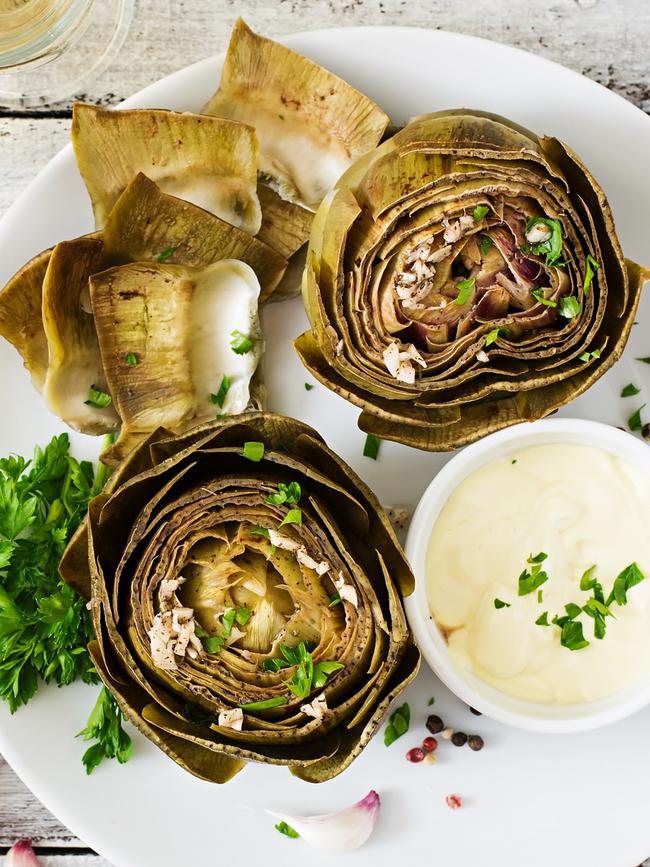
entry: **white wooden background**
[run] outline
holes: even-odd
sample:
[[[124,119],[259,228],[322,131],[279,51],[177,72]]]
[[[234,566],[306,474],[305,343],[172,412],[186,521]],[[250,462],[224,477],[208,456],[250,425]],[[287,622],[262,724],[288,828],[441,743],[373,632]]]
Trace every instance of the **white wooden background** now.
[[[252,27],[270,36],[318,27],[400,24],[458,31],[514,45],[549,57],[606,85],[650,113],[650,0],[431,0],[137,0],[133,26],[120,56],[82,98],[103,103],[114,103],[180,67],[225,49],[231,24],[241,14]],[[70,121],[69,105],[58,106],[21,114],[0,107],[0,216],[47,161],[68,141]],[[91,853],[39,804],[0,758],[0,857],[18,836],[32,838],[43,867],[111,867]]]

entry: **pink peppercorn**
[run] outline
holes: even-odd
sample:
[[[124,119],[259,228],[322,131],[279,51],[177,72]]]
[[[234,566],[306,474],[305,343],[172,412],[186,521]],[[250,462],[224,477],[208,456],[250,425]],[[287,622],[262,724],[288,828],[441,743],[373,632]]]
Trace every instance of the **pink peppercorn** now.
[[[427,753],[431,753],[436,750],[438,745],[438,741],[433,737],[425,737],[422,743],[422,749]]]
[[[425,757],[425,753],[420,747],[416,747],[409,750],[406,754],[406,759],[411,762],[416,763],[422,762]]]
[[[462,805],[462,801],[460,796],[456,794],[451,794],[446,797],[446,802],[449,807],[454,810],[459,809]]]

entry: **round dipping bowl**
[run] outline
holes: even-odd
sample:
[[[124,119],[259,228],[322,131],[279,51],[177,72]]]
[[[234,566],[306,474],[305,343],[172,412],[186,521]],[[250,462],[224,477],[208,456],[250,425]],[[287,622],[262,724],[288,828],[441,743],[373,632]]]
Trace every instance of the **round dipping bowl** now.
[[[426,559],[431,533],[442,509],[455,488],[467,477],[487,463],[528,447],[555,444],[591,446],[610,453],[650,475],[650,446],[630,434],[605,424],[577,419],[551,419],[517,425],[490,435],[462,450],[449,461],[430,483],[416,508],[407,537],[406,552],[416,579],[415,592],[405,600],[408,618],[417,643],[429,665],[442,682],[462,701],[490,717],[503,723],[527,730],[552,733],[578,732],[603,726],[622,719],[650,704],[650,673],[607,697],[594,701],[569,704],[537,702],[516,698],[491,686],[468,669],[462,669],[449,655],[445,639],[430,613],[426,589]]]

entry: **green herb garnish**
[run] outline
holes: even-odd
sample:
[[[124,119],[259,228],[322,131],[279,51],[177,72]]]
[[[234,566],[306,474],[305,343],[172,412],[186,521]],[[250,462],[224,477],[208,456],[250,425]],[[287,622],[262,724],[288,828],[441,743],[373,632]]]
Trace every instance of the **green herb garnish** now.
[[[601,352],[599,349],[597,349],[590,352],[586,351],[579,356],[579,360],[584,362],[588,362],[589,360],[596,359],[600,358]]]
[[[301,488],[298,482],[292,482],[288,484],[282,483],[278,483],[278,493],[267,494],[266,502],[275,505],[281,505],[285,503],[295,504],[299,503],[301,496]]]
[[[225,402],[225,400],[231,384],[229,377],[225,374],[223,374],[219,388],[216,394],[210,394],[210,398],[212,403],[222,408]]]
[[[494,598],[494,605],[495,609],[500,609],[504,608],[511,607],[511,603],[507,603],[502,600],[498,598]]]
[[[265,452],[265,447],[262,442],[245,442],[244,444],[242,456],[254,462],[261,462]]]
[[[264,700],[240,705],[238,706],[243,710],[248,711],[252,711],[268,709],[284,705],[288,703],[287,697],[283,696],[279,696]]]
[[[363,451],[363,455],[377,461],[377,459],[381,443],[381,439],[372,434],[368,434],[365,441]]]
[[[314,385],[306,382],[304,384],[305,391],[311,391],[314,387]]]
[[[155,261],[159,262],[164,262],[171,258],[175,251],[176,251],[177,247],[173,246],[173,247],[169,246],[155,257]]]
[[[385,746],[389,746],[408,731],[410,724],[410,707],[408,703],[404,703],[391,714],[389,721],[384,732],[384,740]]]
[[[340,595],[338,593],[334,593],[330,598],[329,607],[333,607],[342,602]]]
[[[287,837],[291,839],[296,839],[301,836],[290,826],[283,820],[274,826],[276,830]],[[282,115],[277,115],[282,119],[284,119]]]
[[[98,389],[95,385],[90,385],[88,400],[84,401],[85,404],[96,408],[103,409],[109,407],[113,401],[109,394]]]
[[[230,345],[233,352],[240,355],[248,353],[253,347],[253,342],[251,338],[238,330],[235,330],[230,333],[232,339]]]
[[[561,639],[560,637],[561,645],[573,651],[581,649],[589,645],[589,641],[584,636],[582,623],[575,620],[569,620],[562,625]]]
[[[130,352],[125,355],[124,360],[125,363],[130,366],[138,366],[138,359],[135,353]]]
[[[484,235],[480,245],[480,251],[483,257],[487,254],[493,243],[492,239],[489,235]]]
[[[548,615],[548,611],[544,611],[536,620],[534,624],[544,626],[549,626]]]
[[[640,358],[636,358],[636,360],[646,364],[650,364],[650,357],[638,357]]]
[[[454,301],[454,303],[460,306],[464,305],[469,299],[475,287],[475,281],[474,277],[459,281],[456,285],[456,289],[458,290],[458,294]]]
[[[550,229],[550,235],[548,239],[539,243],[532,245],[525,245],[526,249],[525,252],[531,252],[536,255],[545,256],[546,260],[545,264],[548,266],[558,265],[562,251],[563,241],[561,223],[557,220],[546,218],[532,218],[527,221],[526,228],[526,235],[536,226],[541,224]]]
[[[294,508],[289,510],[282,521],[279,526],[280,527],[291,524],[302,525],[302,510],[298,508]]]
[[[200,636],[205,651],[209,654],[216,654],[220,653],[225,643],[224,638],[220,636],[212,635],[208,635],[204,636]]]
[[[548,555],[543,552],[541,552],[536,555],[530,555],[527,560],[531,568],[523,570],[518,579],[518,595],[521,596],[527,595],[535,591],[548,580],[548,576],[546,572],[542,570],[541,565]]]
[[[264,537],[270,540],[270,534],[268,528],[256,527],[251,527],[248,532],[252,535],[259,535]]]
[[[557,301],[550,299],[545,298],[543,294],[544,289],[539,288],[531,290],[531,294],[537,301],[543,305],[548,307],[555,308],[558,306]]]
[[[427,705],[429,707],[434,705],[435,701],[435,697],[431,697],[428,702]]]
[[[479,205],[474,208],[472,216],[474,221],[477,222],[481,221],[490,211],[490,207],[485,205]]]
[[[499,336],[501,329],[497,327],[493,329],[486,335],[485,340],[485,347],[489,346],[497,340]]]
[[[559,311],[562,316],[567,319],[570,320],[578,316],[582,309],[582,307],[578,299],[574,295],[561,297]]]
[[[630,383],[623,388],[621,392],[621,397],[626,398],[624,397],[634,396],[640,393],[640,389],[634,385],[635,384]]]
[[[133,750],[132,740],[122,727],[123,717],[120,709],[115,699],[107,689],[103,687],[87,722],[86,727],[77,735],[87,741],[94,740],[98,741],[87,749],[81,759],[88,775],[106,758],[115,758],[121,764],[125,763],[131,758]]]
[[[641,411],[645,408],[646,404],[644,404],[636,410],[628,419],[628,426],[630,431],[634,431],[641,430],[643,426],[641,419]]]
[[[612,590],[609,595],[605,604],[609,607],[614,600],[619,605],[623,605],[627,604],[627,592],[633,587],[645,580],[645,576],[635,561],[629,565],[615,578]]]
[[[596,272],[599,268],[599,263],[589,253],[586,258],[586,265],[585,276],[583,286],[583,293],[587,294],[588,292]]]

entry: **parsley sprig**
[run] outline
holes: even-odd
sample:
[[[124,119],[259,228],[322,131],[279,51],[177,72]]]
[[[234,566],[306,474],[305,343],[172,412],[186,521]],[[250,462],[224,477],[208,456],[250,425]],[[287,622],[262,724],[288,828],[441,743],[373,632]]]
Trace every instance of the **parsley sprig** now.
[[[287,683],[288,688],[300,699],[306,699],[312,692],[323,688],[328,678],[334,673],[345,667],[342,663],[335,661],[322,661],[314,664],[311,652],[303,641],[296,647],[290,647],[284,644],[280,645],[281,658],[266,659],[263,665],[264,670],[277,672],[284,668],[296,666],[295,674]]]
[[[77,735],[87,741],[94,739],[98,742],[88,748],[81,759],[88,775],[95,769],[105,758],[115,758],[121,765],[130,759],[133,751],[133,744],[131,739],[122,727],[123,716],[115,699],[109,691],[104,687],[101,691],[94,707],[90,715],[86,727]]]

